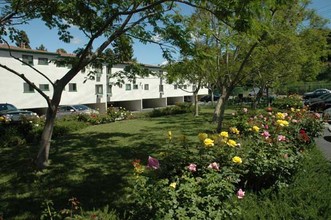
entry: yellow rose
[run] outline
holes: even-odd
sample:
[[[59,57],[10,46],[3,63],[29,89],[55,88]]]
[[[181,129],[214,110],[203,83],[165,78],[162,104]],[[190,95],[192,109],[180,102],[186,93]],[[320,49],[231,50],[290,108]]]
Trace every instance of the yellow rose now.
[[[177,182],[174,182],[169,185],[169,186],[175,189],[177,184],[175,183]]]
[[[232,158],[232,160],[234,163],[241,164],[242,163],[242,159],[240,157],[236,156]]]
[[[283,127],[287,127],[289,124],[290,123],[285,120],[277,120],[276,124],[277,123],[279,125]]]
[[[230,139],[229,141],[228,139],[227,145],[231,147],[236,147],[237,145],[236,141]]]
[[[292,106],[291,108],[291,112],[295,112],[295,110]]]
[[[238,129],[236,127],[232,127],[231,126],[230,131],[235,134],[239,134],[240,133]]]
[[[199,133],[198,136],[201,141],[204,141],[208,136],[208,134],[204,133]]]
[[[252,128],[255,132],[259,132],[259,127],[255,126],[252,127]]]
[[[279,119],[284,119],[285,117],[285,115],[283,113],[279,112],[276,114],[276,117]]]
[[[228,138],[229,137],[228,132],[224,131],[223,130],[220,134],[220,136],[224,138]]]
[[[206,138],[204,141],[204,142],[205,147],[209,148],[207,147],[213,147],[214,145],[214,140],[210,139],[211,138]]]

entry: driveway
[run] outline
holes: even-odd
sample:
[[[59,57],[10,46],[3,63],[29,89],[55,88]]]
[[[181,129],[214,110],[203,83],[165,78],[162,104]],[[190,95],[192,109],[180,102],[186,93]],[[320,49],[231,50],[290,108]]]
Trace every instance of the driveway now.
[[[317,147],[322,151],[324,155],[327,160],[331,161],[331,125],[327,124],[325,124],[325,127],[323,132],[321,136],[315,139]]]

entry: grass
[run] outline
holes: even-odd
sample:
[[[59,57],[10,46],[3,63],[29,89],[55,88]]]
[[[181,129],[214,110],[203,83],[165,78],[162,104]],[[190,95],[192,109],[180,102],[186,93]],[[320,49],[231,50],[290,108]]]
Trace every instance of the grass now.
[[[37,219],[42,210],[41,205],[45,200],[53,200],[56,209],[68,208],[68,198],[77,197],[85,209],[91,209],[108,205],[112,207],[120,207],[123,198],[126,179],[132,172],[131,161],[137,158],[147,160],[148,155],[155,155],[161,152],[167,145],[167,131],[171,130],[176,140],[185,135],[188,141],[196,141],[197,134],[203,131],[216,129],[216,125],[211,123],[211,109],[207,109],[198,117],[194,117],[190,114],[153,118],[144,118],[129,120],[89,127],[56,140],[52,144],[50,155],[51,165],[48,169],[42,172],[36,172],[30,159],[36,154],[36,147],[28,147],[14,146],[2,149],[0,159],[2,163],[0,170],[0,211],[5,219]]]
[[[72,133],[54,141],[50,152],[51,166],[43,172],[38,172],[34,169],[31,159],[38,149],[33,146],[28,147],[14,146],[0,149],[0,158],[1,162],[0,171],[0,211],[5,219],[39,219],[41,212],[46,208],[41,205],[47,200],[53,201],[55,210],[60,210],[64,208],[69,208],[69,198],[76,197],[80,202],[82,207],[86,210],[108,206],[121,211],[123,202],[127,199],[126,188],[126,181],[132,174],[131,160],[140,159],[146,164],[148,155],[159,155],[167,146],[167,131],[171,130],[175,141],[182,141],[184,136],[188,144],[196,142],[198,132],[215,131],[216,124],[211,123],[212,109],[204,109],[198,118],[188,114],[152,118],[142,118],[88,127],[78,132]],[[276,208],[285,209],[289,203],[291,207],[304,210],[315,209],[318,204],[330,204],[330,166],[315,151],[311,159],[307,159],[305,171],[296,177],[293,187],[276,197],[272,193],[263,195],[265,200],[251,194],[244,201],[243,208],[251,211],[245,217],[253,216],[251,219],[255,219],[253,213],[262,213],[260,219],[264,219],[263,213],[268,214],[266,207],[270,208],[273,213],[277,212]],[[303,202],[305,194],[309,200],[312,204],[315,197],[317,203],[313,206]],[[317,193],[313,197],[315,190],[324,190]],[[297,196],[293,201],[291,194]],[[293,202],[298,201],[297,207]],[[324,198],[321,202],[317,198]],[[231,117],[228,111],[227,117]],[[275,206],[274,202],[280,205]]]

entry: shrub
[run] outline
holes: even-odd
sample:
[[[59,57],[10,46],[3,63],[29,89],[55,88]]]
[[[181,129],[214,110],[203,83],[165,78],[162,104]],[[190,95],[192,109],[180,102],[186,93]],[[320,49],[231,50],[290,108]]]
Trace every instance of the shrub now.
[[[172,133],[168,132],[169,142],[169,150],[157,156],[158,160],[150,156],[146,166],[138,160],[133,162],[135,175],[132,179],[132,206],[130,212],[134,218],[153,219],[227,219],[241,212],[237,205],[238,201],[244,197],[244,190],[260,192],[265,189],[274,189],[279,190],[287,186],[292,180],[293,175],[298,171],[304,153],[312,147],[313,140],[311,135],[317,135],[321,128],[319,118],[303,109],[292,109],[282,112],[265,111],[265,110],[250,112],[246,108],[235,114],[231,122],[232,127],[218,134],[210,134],[202,133],[198,135],[200,142],[195,146],[177,146],[172,141]]]
[[[291,96],[283,97],[277,97],[277,98],[273,100],[272,105],[273,107],[281,109],[289,109],[290,107],[297,108],[302,108],[303,106],[302,97],[298,95],[289,95]]]
[[[185,103],[176,103],[175,106],[171,106],[163,108],[155,109],[148,115],[151,117],[158,117],[167,115],[182,114],[186,113],[193,112],[193,108],[191,103],[183,102]]]

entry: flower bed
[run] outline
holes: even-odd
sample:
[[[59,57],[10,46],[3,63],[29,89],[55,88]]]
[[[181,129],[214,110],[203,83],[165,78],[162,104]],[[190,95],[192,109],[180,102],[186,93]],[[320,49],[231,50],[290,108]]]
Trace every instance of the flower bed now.
[[[132,208],[128,212],[132,215],[144,219],[223,219],[238,215],[241,210],[238,204],[245,196],[245,191],[259,191],[266,188],[278,189],[287,185],[300,166],[300,162],[305,153],[314,146],[313,137],[318,136],[322,129],[321,119],[318,114],[308,112],[304,109],[296,109],[292,108],[283,112],[275,112],[268,107],[267,111],[257,111],[251,112],[245,109],[233,114],[233,118],[230,127],[218,134],[199,133],[196,146],[189,146],[185,144],[175,143],[172,132],[168,132],[168,150],[157,155],[151,155],[145,163],[138,160],[133,161],[134,175],[132,182],[132,190],[131,194]]]

